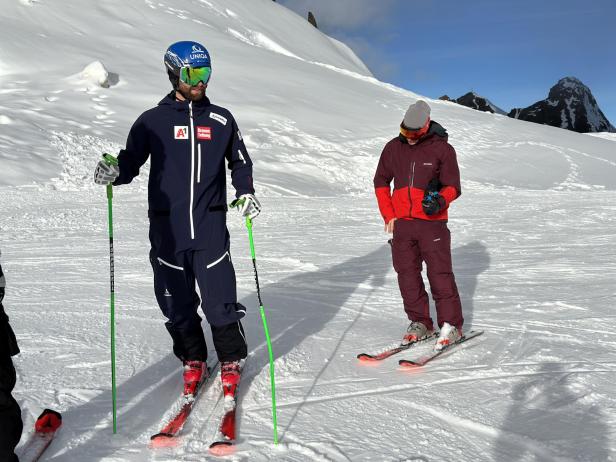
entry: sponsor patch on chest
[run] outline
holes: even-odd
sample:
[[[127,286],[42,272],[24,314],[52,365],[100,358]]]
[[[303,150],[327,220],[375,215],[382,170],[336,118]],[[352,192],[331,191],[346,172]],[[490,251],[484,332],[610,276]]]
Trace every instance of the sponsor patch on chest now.
[[[174,138],[178,140],[185,140],[189,139],[189,135],[188,126],[174,126]]]
[[[214,112],[210,112],[209,118],[213,119],[226,126],[227,122],[227,119],[221,115]]]
[[[212,138],[212,134],[211,127],[201,126],[197,126],[196,129],[197,139],[200,140],[211,140]]]

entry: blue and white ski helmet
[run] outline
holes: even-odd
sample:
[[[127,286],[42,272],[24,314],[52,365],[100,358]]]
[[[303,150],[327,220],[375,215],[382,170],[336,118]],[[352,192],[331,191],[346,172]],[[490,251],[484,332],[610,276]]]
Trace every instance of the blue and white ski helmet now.
[[[180,69],[187,66],[196,67],[206,66],[211,68],[211,61],[209,53],[203,45],[193,41],[180,41],[169,46],[164,56],[164,63],[168,71],[170,79],[174,76],[173,82],[175,87],[180,76]]]

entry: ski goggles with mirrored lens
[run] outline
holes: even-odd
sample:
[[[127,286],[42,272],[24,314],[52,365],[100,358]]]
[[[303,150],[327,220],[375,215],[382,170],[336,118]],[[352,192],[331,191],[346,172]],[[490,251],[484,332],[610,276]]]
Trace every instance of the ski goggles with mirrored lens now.
[[[430,119],[428,119],[423,127],[419,128],[409,128],[405,126],[403,122],[401,123],[400,128],[400,133],[406,138],[415,141],[419,139],[427,133],[430,125]]]
[[[192,67],[182,67],[180,70],[180,80],[188,85],[192,86],[196,86],[200,82],[207,84],[210,78],[211,74],[211,67],[204,66],[200,67]]]

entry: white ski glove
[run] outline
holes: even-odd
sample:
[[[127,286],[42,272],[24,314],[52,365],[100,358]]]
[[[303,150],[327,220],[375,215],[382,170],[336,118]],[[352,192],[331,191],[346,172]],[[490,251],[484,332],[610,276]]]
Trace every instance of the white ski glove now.
[[[253,194],[242,194],[238,199],[239,211],[244,217],[248,217],[252,220],[260,214],[261,210],[261,204]]]
[[[115,165],[110,165],[104,160],[100,160],[96,167],[94,174],[94,183],[101,185],[108,185],[112,183],[116,180],[120,173],[119,166]]]

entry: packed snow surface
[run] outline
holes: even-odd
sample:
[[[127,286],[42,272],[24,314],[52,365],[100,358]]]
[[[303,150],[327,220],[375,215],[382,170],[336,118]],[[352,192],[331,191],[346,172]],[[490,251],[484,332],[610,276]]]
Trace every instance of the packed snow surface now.
[[[205,43],[213,57],[213,75],[208,92],[213,102],[229,108],[237,119],[254,162],[256,187],[264,209],[254,225],[259,276],[275,354],[280,445],[273,446],[267,352],[258,309],[246,232],[240,217],[228,215],[239,300],[249,308],[245,324],[250,350],[239,394],[237,451],[226,460],[337,461],[616,460],[615,326],[613,310],[616,300],[616,152],[612,141],[430,100],[433,118],[447,128],[461,167],[463,193],[450,210],[454,267],[464,307],[465,329],[483,329],[486,333],[416,372],[399,371],[396,356],[371,368],[357,363],[357,353],[378,351],[398,341],[407,327],[385,234],[372,191],[372,178],[382,146],[395,135],[405,109],[420,96],[378,81],[345,45],[334,41],[285,8],[270,0],[91,1],[86,8],[77,0],[4,1],[0,25],[0,245],[8,285],[5,305],[23,352],[14,359],[19,376],[15,394],[23,410],[26,433],[45,406],[62,411],[65,424],[43,460],[56,461],[200,461],[212,458],[206,453],[224,406],[217,382],[200,398],[178,448],[153,452],[147,444],[181,391],[181,372],[153,294],[148,252],[146,204],[147,166],[134,184],[114,189],[119,433],[112,435],[109,346],[107,205],[104,189],[92,183],[92,171],[102,151],[118,152],[134,119],[170,90],[161,60],[165,49],[173,41],[191,39]],[[428,344],[398,356],[411,358],[430,348]]]

